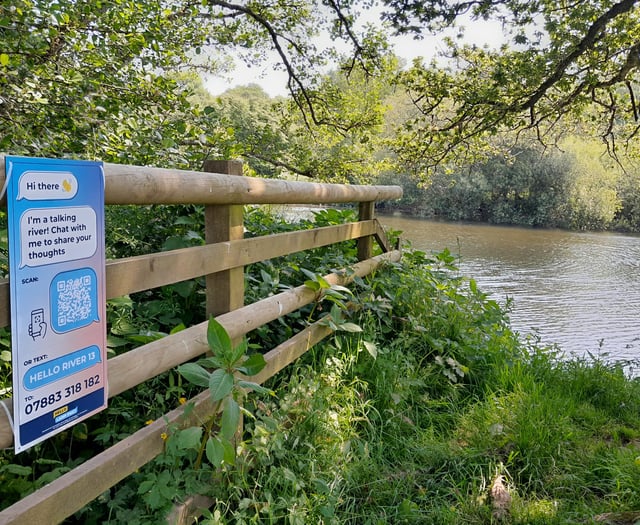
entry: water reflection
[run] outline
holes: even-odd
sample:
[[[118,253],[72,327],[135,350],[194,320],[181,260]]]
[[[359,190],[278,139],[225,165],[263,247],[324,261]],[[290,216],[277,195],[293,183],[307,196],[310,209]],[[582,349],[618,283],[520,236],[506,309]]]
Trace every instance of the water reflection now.
[[[395,216],[384,216],[379,218],[384,225],[404,232],[403,237],[410,240],[415,248],[427,251],[439,251],[447,247],[461,258],[460,267],[463,273],[476,279],[481,288],[503,304],[508,296],[513,299],[511,318],[513,327],[522,334],[537,333],[544,343],[558,343],[565,352],[583,355],[588,351],[594,353],[608,353],[617,358],[630,359],[640,357],[640,333],[637,328],[640,312],[640,236],[605,233],[585,233],[438,222]]]

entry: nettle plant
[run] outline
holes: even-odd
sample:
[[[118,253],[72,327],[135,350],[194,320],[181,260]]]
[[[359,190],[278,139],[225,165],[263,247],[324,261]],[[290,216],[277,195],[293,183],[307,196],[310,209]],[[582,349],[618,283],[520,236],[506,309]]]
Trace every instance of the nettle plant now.
[[[248,355],[248,345],[245,338],[238,344],[234,346],[228,333],[219,322],[211,317],[207,330],[207,341],[212,354],[195,362],[187,363],[178,367],[178,372],[188,381],[198,386],[208,388],[214,408],[210,417],[200,425],[173,431],[167,440],[167,453],[184,454],[186,450],[192,449],[197,452],[193,466],[194,470],[201,469],[205,457],[212,467],[217,468],[235,463],[235,451],[234,438],[238,430],[242,408],[240,402],[247,390],[272,394],[270,390],[254,382],[248,381],[242,377],[253,376],[260,372],[266,364],[263,355],[257,353]],[[193,408],[193,404],[186,404],[185,409],[186,416]]]

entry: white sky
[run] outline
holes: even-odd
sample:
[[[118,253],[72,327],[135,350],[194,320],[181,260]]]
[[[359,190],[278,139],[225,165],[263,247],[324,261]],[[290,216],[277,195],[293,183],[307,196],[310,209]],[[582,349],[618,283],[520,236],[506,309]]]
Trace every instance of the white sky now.
[[[287,95],[286,84],[287,76],[284,71],[274,69],[275,58],[275,52],[273,57],[263,65],[248,67],[240,60],[235,60],[235,69],[224,76],[208,77],[205,81],[206,88],[214,95],[218,95],[231,88],[251,84],[258,84],[271,96]],[[438,36],[427,36],[421,40],[415,40],[411,37],[389,37],[396,55],[405,59],[409,65],[415,57],[422,56],[429,62],[438,52],[444,50],[441,44],[444,35],[454,36],[457,30],[453,30]],[[491,48],[497,48],[505,42],[505,37],[500,22],[494,21],[467,21],[465,25],[465,43],[474,44],[480,47],[487,46]]]

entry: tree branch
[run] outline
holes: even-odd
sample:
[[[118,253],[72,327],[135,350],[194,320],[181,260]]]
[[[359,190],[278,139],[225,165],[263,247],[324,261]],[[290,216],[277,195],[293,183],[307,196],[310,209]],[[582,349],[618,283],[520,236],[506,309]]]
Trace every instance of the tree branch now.
[[[555,84],[563,77],[568,67],[572,64],[582,55],[588,50],[592,48],[609,22],[618,16],[630,11],[639,0],[623,0],[614,5],[607,11],[595,20],[584,37],[573,50],[557,63],[552,73],[540,85],[526,101],[518,105],[517,110],[525,110],[534,106],[546,93]]]

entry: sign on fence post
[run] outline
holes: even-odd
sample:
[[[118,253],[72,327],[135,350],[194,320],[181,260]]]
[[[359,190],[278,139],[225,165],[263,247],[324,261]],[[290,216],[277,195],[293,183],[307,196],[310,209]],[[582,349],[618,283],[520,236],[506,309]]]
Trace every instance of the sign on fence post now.
[[[104,214],[104,178],[102,163],[95,162],[14,157],[6,157],[12,348],[15,452],[20,452],[105,408],[107,403],[105,296]]]

